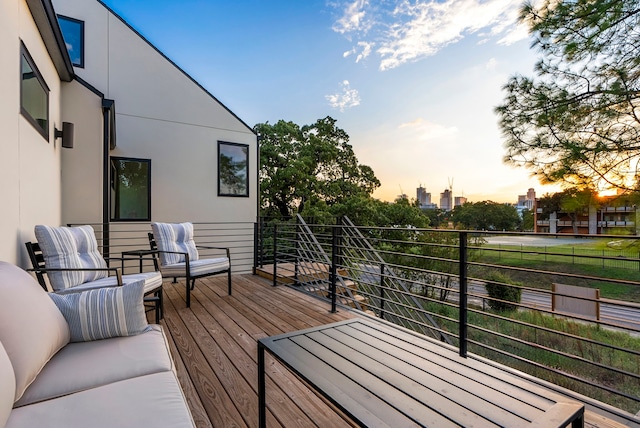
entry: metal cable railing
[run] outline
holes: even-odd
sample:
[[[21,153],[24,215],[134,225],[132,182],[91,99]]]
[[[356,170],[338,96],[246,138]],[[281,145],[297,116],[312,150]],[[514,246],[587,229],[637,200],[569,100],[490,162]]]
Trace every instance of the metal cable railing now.
[[[611,249],[599,249],[610,241],[632,244],[636,238],[620,236],[580,236],[570,242],[568,236],[424,229],[392,227],[357,227],[348,220],[332,225],[307,223],[284,227],[273,238],[283,247],[275,253],[277,258],[289,253],[289,259],[312,266],[316,263],[329,273],[338,272],[343,280],[352,282],[353,294],[365,298],[359,301],[362,308],[371,310],[376,316],[433,337],[445,337],[465,356],[484,357],[507,365],[635,414],[640,408],[640,257],[632,257],[634,250],[626,249],[618,255]],[[527,243],[531,238],[547,240],[544,247],[522,244],[518,239]],[[298,271],[298,275],[309,276],[318,267]],[[602,294],[579,294],[596,289]],[[552,289],[551,284],[560,284],[566,288]]]

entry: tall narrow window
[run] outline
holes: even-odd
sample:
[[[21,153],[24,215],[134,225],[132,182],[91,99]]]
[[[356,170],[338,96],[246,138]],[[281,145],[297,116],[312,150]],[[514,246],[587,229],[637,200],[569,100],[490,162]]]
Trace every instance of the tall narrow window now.
[[[49,89],[25,46],[21,42],[21,95],[21,113],[48,141],[49,133],[49,107],[48,103],[49,97]]]
[[[111,157],[111,221],[150,221],[151,217],[150,212],[151,188],[151,161],[148,159],[136,159]]]
[[[69,55],[72,65],[82,68],[84,67],[84,22],[79,20],[59,15],[58,16],[58,20]]]

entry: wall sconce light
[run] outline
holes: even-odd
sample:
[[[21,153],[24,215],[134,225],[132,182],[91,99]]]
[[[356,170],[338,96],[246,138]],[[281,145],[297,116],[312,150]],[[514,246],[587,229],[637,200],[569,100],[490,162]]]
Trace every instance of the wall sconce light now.
[[[66,122],[62,122],[62,130],[55,129],[55,138],[62,138],[62,147],[67,148],[74,148],[74,123]]]

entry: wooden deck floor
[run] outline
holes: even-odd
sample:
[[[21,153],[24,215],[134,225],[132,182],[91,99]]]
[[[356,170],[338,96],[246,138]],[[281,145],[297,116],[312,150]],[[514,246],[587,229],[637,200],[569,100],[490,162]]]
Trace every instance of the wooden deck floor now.
[[[270,281],[251,275],[233,275],[233,296],[227,296],[226,277],[215,277],[198,281],[191,297],[191,308],[185,308],[184,281],[173,284],[168,280],[164,282],[165,316],[162,321],[168,336],[178,375],[198,427],[258,427],[257,371],[257,342],[260,338],[351,318],[357,315],[344,309],[333,315],[329,311],[329,304],[305,295],[286,286],[272,287]],[[347,427],[352,425],[284,367],[276,362],[267,353],[267,427]],[[613,427],[622,426],[591,412],[586,412],[586,427]]]
[[[328,305],[286,287],[271,287],[268,281],[251,275],[233,275],[233,296],[227,296],[225,276],[199,280],[191,297],[191,309],[185,307],[184,281],[174,285],[169,281],[165,282],[165,316],[162,322],[169,338],[179,377],[198,427],[256,427],[258,423],[257,375],[257,340],[263,337],[346,319],[355,316],[347,311],[331,314]],[[337,427],[350,425],[287,370],[269,357],[267,361],[268,381],[267,385],[268,427]]]

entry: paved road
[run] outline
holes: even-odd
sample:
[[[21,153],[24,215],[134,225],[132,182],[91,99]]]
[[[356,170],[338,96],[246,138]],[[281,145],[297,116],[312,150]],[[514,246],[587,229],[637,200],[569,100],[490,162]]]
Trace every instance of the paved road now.
[[[622,328],[631,330],[640,334],[640,304],[606,299],[601,299],[600,310],[600,317],[602,322],[614,324],[618,325]],[[528,307],[542,310],[551,311],[551,294],[548,292],[539,292],[527,290],[523,290],[521,301],[523,305]],[[487,293],[483,283],[476,281],[469,281],[469,293],[475,295],[470,297],[470,301],[480,306],[484,305],[482,297],[486,297]],[[379,268],[375,266],[362,266],[365,272],[361,274],[361,279],[367,283],[378,284],[380,281],[379,273]],[[457,293],[450,293],[453,301],[457,302]],[[457,281],[453,281],[453,288],[457,290]]]
[[[608,299],[601,299],[600,306],[600,318],[602,322],[615,324],[628,329],[634,330],[640,333],[640,305],[626,302]],[[551,294],[547,292],[540,292],[523,290],[521,303],[526,306],[542,310],[551,311]],[[486,290],[482,284],[476,281],[470,281],[469,288],[469,293],[481,296],[487,296]]]

